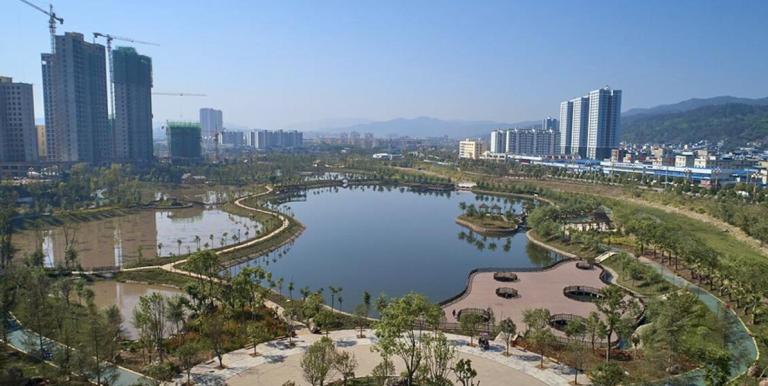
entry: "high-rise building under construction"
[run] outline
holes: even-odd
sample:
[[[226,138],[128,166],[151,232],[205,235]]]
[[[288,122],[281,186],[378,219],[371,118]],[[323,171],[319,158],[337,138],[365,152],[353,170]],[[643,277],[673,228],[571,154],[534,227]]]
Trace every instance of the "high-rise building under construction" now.
[[[119,47],[112,52],[114,90],[115,94],[114,129],[114,157],[117,161],[140,162],[148,162],[152,160],[153,156],[152,123],[152,101],[151,97],[152,79],[152,62],[150,57],[138,54],[134,48],[128,47]]]
[[[106,67],[105,46],[86,42],[80,33],[68,32],[63,35],[55,36],[56,53],[45,53],[41,55],[42,64],[47,155],[47,160],[65,162],[108,162],[112,156],[112,136],[108,121]]]

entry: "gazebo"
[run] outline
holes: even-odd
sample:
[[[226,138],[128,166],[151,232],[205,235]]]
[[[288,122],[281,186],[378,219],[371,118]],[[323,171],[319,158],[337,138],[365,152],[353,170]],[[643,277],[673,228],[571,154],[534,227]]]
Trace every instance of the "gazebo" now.
[[[516,289],[509,287],[500,287],[495,290],[496,295],[502,298],[507,299],[515,298],[519,296],[518,292]]]
[[[493,275],[494,280],[501,282],[513,282],[518,280],[518,276],[516,273],[512,272],[495,272]]]

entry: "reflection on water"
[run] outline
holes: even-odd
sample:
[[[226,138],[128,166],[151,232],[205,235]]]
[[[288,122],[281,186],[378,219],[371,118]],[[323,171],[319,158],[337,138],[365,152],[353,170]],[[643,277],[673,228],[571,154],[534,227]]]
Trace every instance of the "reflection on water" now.
[[[14,243],[22,256],[33,251],[35,245],[42,245],[46,265],[50,267],[63,262],[67,236],[75,240],[74,244],[79,257],[79,263],[85,268],[119,266],[145,258],[176,255],[208,248],[225,246],[254,237],[260,228],[260,224],[248,218],[230,214],[219,209],[206,209],[194,207],[174,210],[143,211],[129,215],[107,219],[78,223],[65,227],[56,227],[39,230],[25,230],[14,237]]]
[[[245,266],[263,266],[277,278],[284,278],[283,294],[291,281],[295,288],[309,287],[312,291],[323,287],[330,304],[330,286],[344,288],[340,296],[344,299],[342,309],[352,310],[360,301],[364,290],[376,296],[380,293],[398,297],[412,291],[423,293],[434,301],[440,301],[463,291],[470,270],[485,267],[514,268],[547,266],[556,261],[559,257],[527,241],[524,231],[502,237],[487,237],[473,233],[455,223],[455,219],[461,212],[460,203],[501,207],[501,211],[521,212],[525,204],[534,204],[529,201],[476,195],[470,192],[409,191],[405,188],[353,186],[349,188],[336,187],[311,190],[302,195],[302,200],[281,204],[307,226],[301,236],[292,243],[266,256],[259,257],[232,268],[233,274]]]
[[[218,205],[243,196],[246,192],[236,191],[234,192],[228,191],[209,190],[203,192],[195,193],[185,197],[182,193],[182,198],[188,198],[193,201],[207,205]],[[154,194],[154,201],[160,201],[172,198],[179,198],[177,195],[160,191],[156,191]]]
[[[137,333],[132,323],[133,309],[137,306],[140,297],[157,292],[164,296],[168,297],[183,293],[179,289],[162,286],[131,283],[123,283],[112,281],[97,281],[90,286],[94,293],[94,303],[100,309],[116,305],[123,319],[123,328],[128,339],[137,339]]]

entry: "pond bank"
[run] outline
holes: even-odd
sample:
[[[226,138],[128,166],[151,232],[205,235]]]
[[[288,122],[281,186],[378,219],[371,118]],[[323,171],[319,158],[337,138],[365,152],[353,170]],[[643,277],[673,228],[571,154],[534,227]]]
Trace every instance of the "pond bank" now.
[[[545,242],[538,240],[533,234],[533,229],[526,231],[526,235],[529,241],[541,247],[549,250],[563,256],[574,259],[582,259],[578,255],[559,249]]]
[[[500,236],[513,234],[518,231],[519,228],[516,224],[512,227],[507,228],[495,227],[487,227],[474,223],[468,219],[462,218],[464,216],[458,216],[455,221],[456,223],[482,235]]]

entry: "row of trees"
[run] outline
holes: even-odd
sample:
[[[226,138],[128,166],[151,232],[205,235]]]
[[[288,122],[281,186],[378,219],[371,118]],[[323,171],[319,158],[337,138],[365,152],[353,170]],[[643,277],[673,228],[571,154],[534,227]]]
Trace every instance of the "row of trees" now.
[[[56,364],[61,381],[92,379],[99,383],[109,384],[116,376],[114,364],[119,360],[120,343],[124,337],[121,315],[115,306],[101,310],[93,303],[94,295],[82,279],[70,277],[51,278],[43,268],[16,264],[0,271],[0,323],[3,341],[7,342],[9,321],[13,313],[37,334],[29,335],[24,344],[33,356],[51,361]],[[53,338],[61,344],[55,344],[43,336]]]
[[[373,349],[381,355],[382,360],[373,371],[372,378],[382,381],[395,375],[393,358],[400,359],[404,370],[401,374],[407,384],[451,385],[451,375],[463,385],[471,385],[477,373],[471,368],[471,362],[464,360],[456,361],[457,355],[455,347],[440,330],[443,312],[440,307],[428,301],[424,296],[412,293],[399,298],[390,299],[380,307],[380,319],[374,326],[378,341]],[[629,299],[619,287],[607,287],[597,310],[584,320],[577,318],[569,321],[563,330],[568,339],[564,343],[552,332],[550,311],[543,309],[532,309],[525,312],[523,320],[526,327],[522,334],[526,346],[540,354],[542,368],[545,355],[552,350],[565,350],[569,363],[579,370],[584,368],[586,351],[590,346],[595,353],[597,340],[609,341],[610,337],[621,337],[628,340],[633,331],[639,311],[637,302]],[[329,339],[323,339],[310,347],[303,357],[302,366],[306,380],[314,385],[322,385],[335,372],[342,377],[345,384],[355,370],[355,360],[339,353]],[[610,345],[605,345],[605,362],[592,368],[591,375],[596,384],[615,385],[623,378],[623,373],[611,359]],[[470,346],[487,320],[475,313],[465,313],[460,317],[460,330],[470,338]],[[504,319],[494,329],[506,344],[507,353],[519,331],[512,319]],[[308,296],[307,304],[319,294],[315,293]],[[579,381],[577,371],[574,381]]]
[[[761,322],[760,317],[768,313],[764,300],[768,292],[768,264],[759,261],[743,260],[736,256],[720,256],[710,247],[696,236],[684,232],[649,215],[633,216],[623,221],[625,231],[633,235],[637,241],[637,246],[641,255],[652,250],[652,254],[671,266],[676,270],[687,269],[693,278],[701,284],[707,284],[722,296],[734,302],[735,306],[749,316],[753,324]]]

